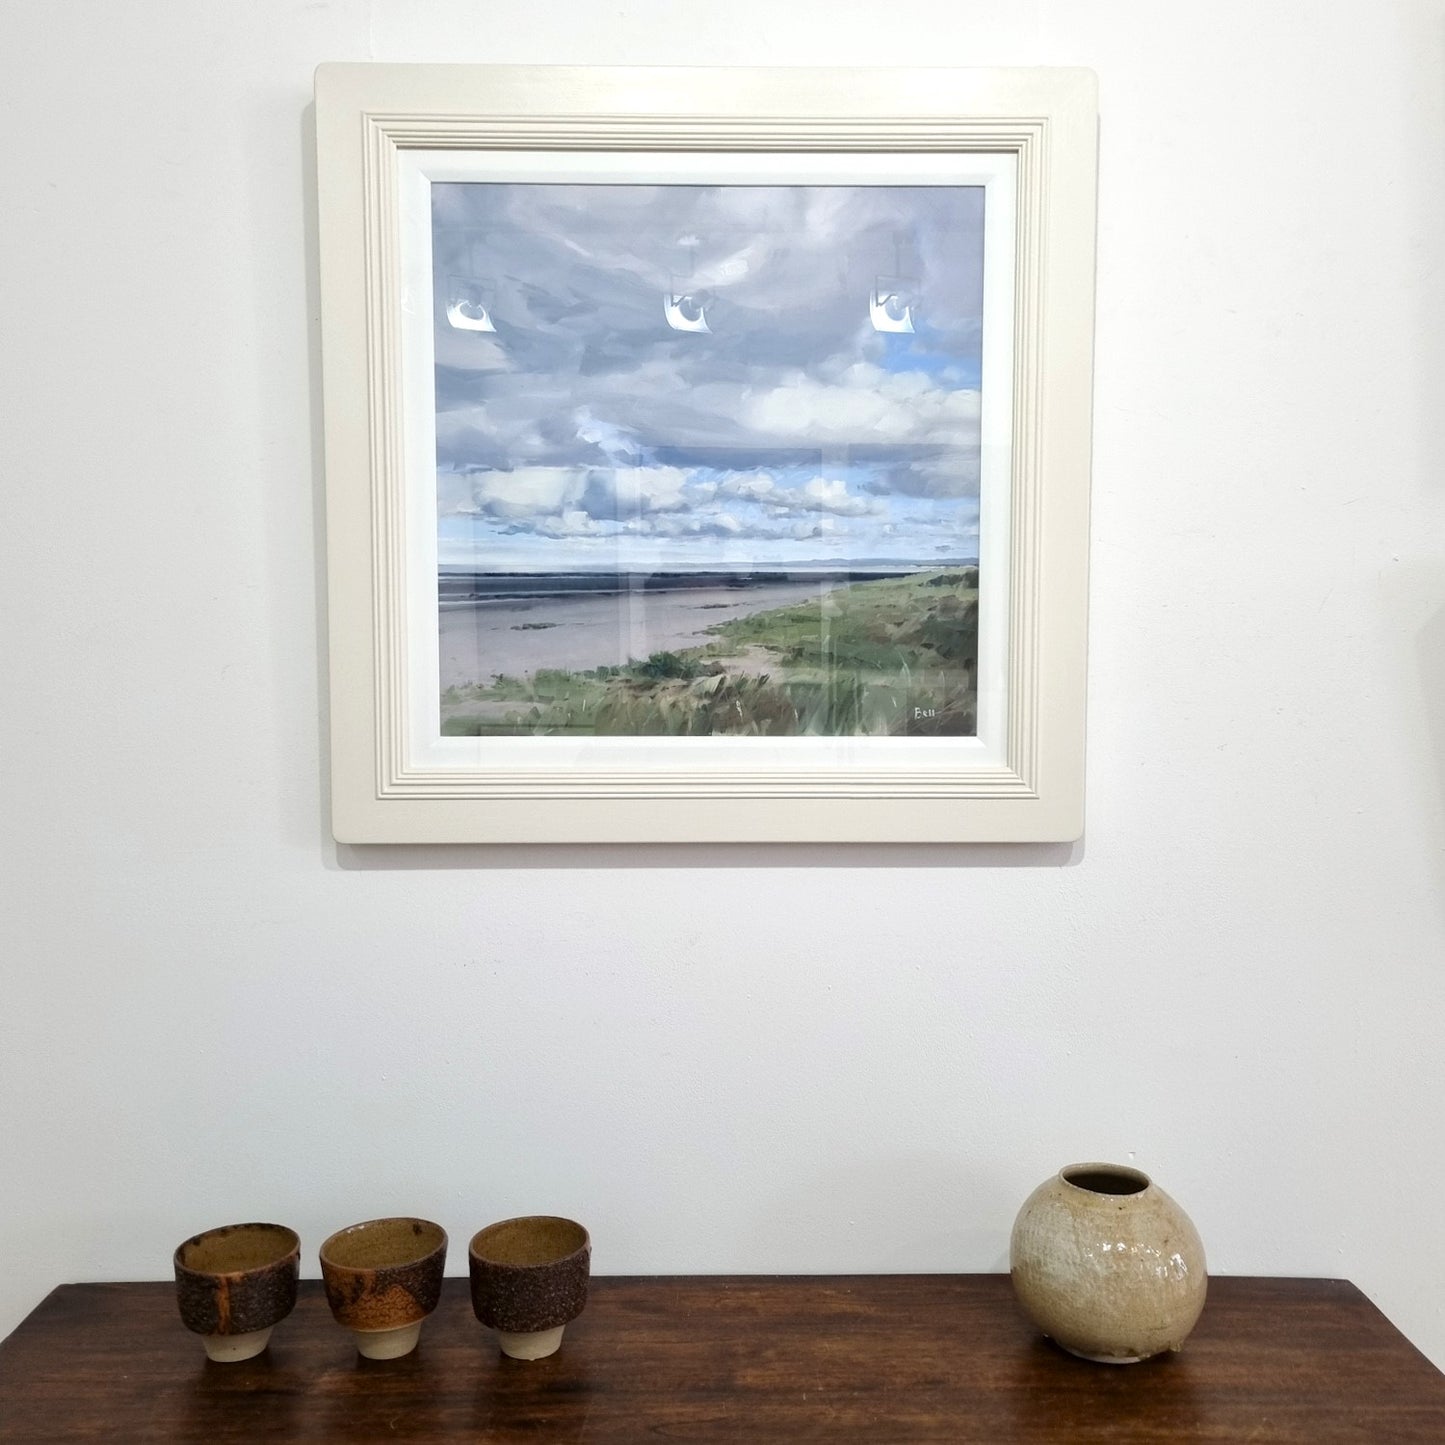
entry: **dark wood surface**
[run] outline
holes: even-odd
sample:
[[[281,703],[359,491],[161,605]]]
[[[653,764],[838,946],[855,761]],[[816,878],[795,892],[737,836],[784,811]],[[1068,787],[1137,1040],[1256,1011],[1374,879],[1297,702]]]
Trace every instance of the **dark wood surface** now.
[[[1352,1285],[1338,1281],[1223,1278],[1212,1281],[1204,1317],[1182,1353],[1129,1367],[1091,1366],[1040,1339],[1016,1310],[1006,1275],[594,1279],[591,1301],[553,1359],[529,1364],[506,1360],[472,1315],[464,1281],[451,1279],[414,1355],[395,1362],[363,1362],[331,1318],[317,1284],[303,1284],[299,1305],[255,1362],[214,1366],[179,1321],[171,1285],[90,1283],[57,1289],[0,1348],[0,1439],[10,1445],[67,1442],[315,1442],[604,1442],[725,1441],[748,1442],[1071,1442],[1371,1442],[1445,1442],[1445,1380]]]

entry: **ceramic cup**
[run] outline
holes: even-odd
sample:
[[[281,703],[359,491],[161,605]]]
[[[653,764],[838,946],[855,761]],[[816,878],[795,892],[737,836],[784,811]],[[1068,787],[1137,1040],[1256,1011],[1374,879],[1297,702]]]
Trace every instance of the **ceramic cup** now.
[[[336,1321],[351,1331],[361,1356],[370,1359],[394,1359],[410,1353],[416,1347],[423,1321],[438,1305],[445,1266],[448,1240],[444,1229],[429,1221],[407,1217],[377,1219],[353,1225],[331,1235],[320,1248],[320,1261],[327,1299]]]
[[[208,1357],[216,1362],[235,1362],[253,1358],[266,1348],[273,1327],[294,1309],[299,1271],[299,1237],[290,1228],[270,1223],[245,1223],[215,1228],[187,1239],[174,1252],[174,1267],[180,1316],[188,1329],[202,1335]]]
[[[500,1221],[479,1231],[471,1241],[469,1251],[471,1296],[477,1319],[497,1332],[502,1353],[520,1360],[541,1359],[558,1351],[566,1324],[580,1315],[586,1303],[590,1268],[590,1239],[585,1228],[572,1220],[549,1216],[531,1216]]]

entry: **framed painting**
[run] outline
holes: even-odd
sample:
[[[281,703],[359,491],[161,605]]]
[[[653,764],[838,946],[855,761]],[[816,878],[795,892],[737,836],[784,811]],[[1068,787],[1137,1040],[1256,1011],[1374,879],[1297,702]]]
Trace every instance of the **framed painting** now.
[[[1074,839],[1082,830],[1096,115],[1094,78],[1085,71],[583,69],[342,64],[320,67],[316,101],[326,425],[333,827],[342,842],[1034,841]]]

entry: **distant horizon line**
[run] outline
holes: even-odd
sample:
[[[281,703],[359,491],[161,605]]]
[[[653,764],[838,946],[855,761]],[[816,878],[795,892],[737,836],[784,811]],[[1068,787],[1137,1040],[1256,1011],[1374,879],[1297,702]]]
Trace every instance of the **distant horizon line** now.
[[[625,566],[590,565],[586,564],[548,568],[502,567],[473,564],[438,564],[438,575],[528,576],[535,577],[578,575],[662,575],[670,574],[741,575],[756,573],[833,573],[860,570],[918,571],[952,567],[980,565],[976,556],[918,561],[902,561],[894,559],[863,558],[841,561],[777,562],[738,566],[679,563]]]

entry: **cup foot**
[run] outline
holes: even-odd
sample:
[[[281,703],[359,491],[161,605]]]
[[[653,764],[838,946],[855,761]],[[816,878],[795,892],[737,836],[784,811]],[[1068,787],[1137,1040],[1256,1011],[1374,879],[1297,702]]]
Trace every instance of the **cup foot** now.
[[[272,1332],[272,1326],[259,1330],[240,1334],[203,1336],[203,1341],[208,1358],[214,1362],[225,1363],[239,1362],[253,1358],[265,1350]]]
[[[399,1358],[408,1354],[416,1348],[423,1322],[419,1320],[403,1326],[380,1330],[352,1330],[359,1353],[365,1358],[375,1360],[385,1360]]]
[[[551,1329],[526,1333],[511,1333],[498,1331],[498,1338],[502,1352],[510,1358],[522,1360],[535,1360],[547,1357],[557,1352],[561,1344],[566,1325]]]

